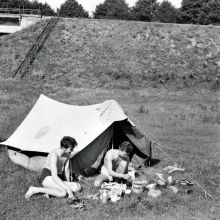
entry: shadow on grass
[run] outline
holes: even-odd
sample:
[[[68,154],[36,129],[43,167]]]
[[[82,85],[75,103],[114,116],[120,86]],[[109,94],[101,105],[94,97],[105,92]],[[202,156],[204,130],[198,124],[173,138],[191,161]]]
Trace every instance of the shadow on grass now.
[[[0,138],[0,143],[6,140],[7,139],[5,139],[1,137]]]
[[[4,145],[1,145],[1,142],[5,141],[6,139],[0,137],[0,152],[4,152],[3,151],[5,147]]]
[[[151,158],[149,162],[149,166],[151,167],[156,165],[162,160]]]

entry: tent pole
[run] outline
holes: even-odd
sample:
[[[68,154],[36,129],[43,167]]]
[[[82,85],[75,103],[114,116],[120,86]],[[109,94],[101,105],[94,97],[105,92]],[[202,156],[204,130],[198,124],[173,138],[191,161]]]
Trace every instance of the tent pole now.
[[[112,149],[114,149],[114,137],[115,125],[111,126],[113,127],[112,138]]]

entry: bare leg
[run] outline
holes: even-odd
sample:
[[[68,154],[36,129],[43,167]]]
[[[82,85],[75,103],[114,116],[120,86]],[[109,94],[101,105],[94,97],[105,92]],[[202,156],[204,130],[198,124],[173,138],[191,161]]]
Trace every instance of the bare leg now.
[[[52,188],[37,187],[31,186],[30,187],[25,196],[28,199],[30,199],[30,197],[36,194],[41,193],[46,194],[57,197],[62,197],[60,198],[66,197],[67,193],[66,191]]]
[[[126,161],[121,161],[118,166],[116,170],[117,173],[123,174],[127,173],[128,169],[128,162]],[[119,178],[114,178],[115,182],[119,182],[118,183],[122,180]]]
[[[42,184],[45,188],[52,188],[56,189],[63,190],[60,186],[56,184],[51,176],[49,176],[45,178]],[[81,185],[79,183],[75,182],[73,182],[63,181],[65,185],[67,185],[73,192],[77,192],[81,190]]]
[[[95,179],[94,184],[95,187],[100,187],[101,186],[103,182],[109,182],[109,178],[105,175],[103,174],[98,175]]]
[[[128,169],[128,162],[126,161],[121,161],[118,166],[116,170],[117,173],[123,174],[127,173]]]
[[[43,181],[42,183],[43,187],[35,187],[31,186],[27,192],[25,196],[28,199],[35,194],[41,193],[46,194],[57,197],[66,197],[67,193],[66,190],[63,189],[57,185],[54,181],[51,176],[47,176]]]

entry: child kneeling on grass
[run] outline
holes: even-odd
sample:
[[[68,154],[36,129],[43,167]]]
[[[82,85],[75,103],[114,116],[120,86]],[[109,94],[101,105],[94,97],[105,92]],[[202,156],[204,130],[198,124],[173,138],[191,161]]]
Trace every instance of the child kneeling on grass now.
[[[28,199],[35,194],[41,193],[52,196],[59,197],[63,197],[74,198],[74,192],[81,191],[81,185],[75,182],[69,182],[70,178],[69,166],[68,165],[69,161],[74,155],[74,148],[78,145],[75,139],[68,136],[64,136],[61,141],[59,149],[55,149],[48,154],[44,168],[41,175],[41,182],[43,187],[38,187],[30,186],[29,190],[26,193],[25,197]]]

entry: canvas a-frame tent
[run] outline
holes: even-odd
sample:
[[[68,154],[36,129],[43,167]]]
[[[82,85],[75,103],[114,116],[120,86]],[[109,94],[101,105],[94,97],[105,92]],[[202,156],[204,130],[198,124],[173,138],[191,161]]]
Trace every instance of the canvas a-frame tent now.
[[[103,101],[103,103],[85,106],[77,106],[62,103],[49,98],[44,95],[41,95],[33,108],[13,134],[5,141],[0,144],[8,147],[9,157],[13,162],[33,171],[40,171],[44,166],[46,155],[52,150],[60,147],[60,141],[63,136],[70,136],[75,138],[78,144],[76,148],[77,154],[71,160],[71,169],[77,176],[90,167],[96,168],[99,166],[104,154],[108,148],[117,148],[120,143],[125,140],[129,140],[133,144],[134,150],[132,157],[132,161],[139,165],[142,165],[151,158],[151,141],[137,129],[133,123],[128,119],[123,110],[116,101],[112,100]]]

